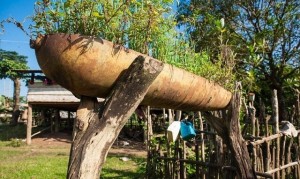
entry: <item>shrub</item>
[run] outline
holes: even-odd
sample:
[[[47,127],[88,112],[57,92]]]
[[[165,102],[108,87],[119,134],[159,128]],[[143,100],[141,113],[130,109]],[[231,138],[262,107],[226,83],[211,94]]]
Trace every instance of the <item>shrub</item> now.
[[[15,147],[20,147],[25,144],[24,143],[22,140],[21,140],[17,138],[13,138],[10,140],[10,144],[9,142],[8,146]]]

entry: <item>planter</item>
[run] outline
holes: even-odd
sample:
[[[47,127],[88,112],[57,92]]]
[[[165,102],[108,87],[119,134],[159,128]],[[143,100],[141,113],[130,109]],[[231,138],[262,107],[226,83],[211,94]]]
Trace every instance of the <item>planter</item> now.
[[[123,47],[115,45],[111,42],[101,39],[87,36],[63,34],[54,34],[52,35],[46,35],[39,38],[34,42],[33,46],[35,50],[38,62],[45,75],[75,94],[97,97],[106,97],[116,80],[122,72],[128,68],[128,67],[137,56],[142,55],[146,58],[152,58],[132,50],[128,50]],[[186,110],[208,110],[221,109],[227,106],[231,98],[231,93],[227,91],[218,85],[203,78],[186,71],[178,68],[171,65],[165,64],[163,70],[150,87],[146,96],[141,104],[157,107]]]

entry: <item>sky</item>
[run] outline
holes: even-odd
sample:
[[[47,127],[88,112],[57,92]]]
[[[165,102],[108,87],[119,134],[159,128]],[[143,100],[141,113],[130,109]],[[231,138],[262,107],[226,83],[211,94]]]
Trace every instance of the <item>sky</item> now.
[[[30,38],[23,32],[14,25],[5,23],[4,27],[5,31],[0,33],[0,49],[11,51],[15,51],[21,55],[27,56],[28,65],[30,69],[39,70],[40,68],[38,65],[35,55],[34,50],[30,48],[29,43]],[[24,29],[28,29],[29,25],[32,23],[28,17],[34,14],[34,4],[36,0],[0,0],[0,21],[4,20],[10,17],[12,17],[18,21],[24,22]],[[3,95],[12,97],[13,93],[13,84],[11,80],[7,79],[8,80],[0,80],[0,95]],[[26,96],[27,91],[27,87],[25,86],[25,82],[22,82],[21,91],[21,96]]]

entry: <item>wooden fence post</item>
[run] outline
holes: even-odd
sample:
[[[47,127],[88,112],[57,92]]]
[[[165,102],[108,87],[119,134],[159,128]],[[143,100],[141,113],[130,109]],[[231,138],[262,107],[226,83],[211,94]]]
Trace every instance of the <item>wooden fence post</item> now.
[[[273,90],[272,97],[272,116],[274,124],[274,130],[273,128],[275,134],[278,134],[280,132],[279,129],[279,109],[278,105],[277,90]],[[280,138],[277,138],[276,143],[276,150],[275,161],[275,167],[273,168],[279,168],[280,164]],[[280,177],[280,171],[277,171],[275,174],[275,178],[279,179]]]
[[[174,120],[173,110],[172,109],[168,109],[168,114],[169,126]]]
[[[27,126],[26,139],[26,143],[27,145],[31,145],[31,141],[32,127],[32,105],[30,104],[28,104],[28,111]]]
[[[205,162],[206,161],[205,156],[205,147],[204,138],[204,134],[202,133],[200,134],[201,146],[201,161]],[[198,112],[199,120],[200,131],[204,131],[204,128],[202,116],[201,112]],[[206,174],[203,172],[202,171],[201,178],[204,179],[206,178]],[[199,146],[198,147],[199,149]]]
[[[240,88],[241,88],[240,84],[237,84],[235,92],[232,98],[229,106],[227,115],[224,119],[216,117],[209,113],[205,113],[208,117],[207,120],[209,123],[217,132],[222,138],[232,152],[234,164],[237,169],[238,178],[248,178],[246,179],[256,178],[255,169],[251,166],[251,162],[247,146],[243,138],[241,133],[239,119],[241,104],[241,95]]]

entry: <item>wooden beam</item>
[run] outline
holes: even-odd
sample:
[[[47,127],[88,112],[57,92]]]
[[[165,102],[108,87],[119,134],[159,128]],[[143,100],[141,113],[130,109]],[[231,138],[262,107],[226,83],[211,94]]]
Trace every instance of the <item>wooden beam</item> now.
[[[51,126],[50,126],[48,127],[47,127],[31,135],[31,138],[47,130],[51,128]]]
[[[264,173],[271,174],[272,174],[281,170],[294,166],[299,165],[300,161],[294,161],[296,162],[292,162],[288,164],[281,166],[279,166],[279,167],[269,171],[268,171]]]
[[[281,133],[277,133],[279,134],[274,134],[267,137],[265,137],[259,140],[257,140],[253,142],[249,142],[250,144],[254,146],[262,144],[281,137],[285,134]],[[300,132],[300,130],[296,130],[298,131],[299,134]]]

